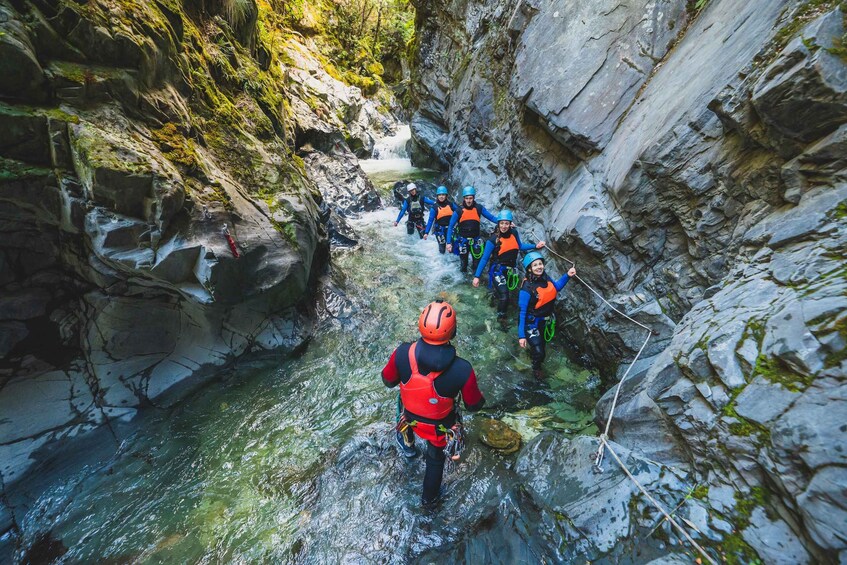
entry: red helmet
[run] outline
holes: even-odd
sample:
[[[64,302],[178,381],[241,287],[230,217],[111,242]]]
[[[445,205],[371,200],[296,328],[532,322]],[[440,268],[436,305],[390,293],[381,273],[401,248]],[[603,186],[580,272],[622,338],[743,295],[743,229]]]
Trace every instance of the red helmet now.
[[[419,319],[419,329],[422,337],[425,342],[436,345],[444,344],[448,342],[455,336],[456,330],[456,313],[451,305],[441,300],[438,300],[427,305],[423,310]]]

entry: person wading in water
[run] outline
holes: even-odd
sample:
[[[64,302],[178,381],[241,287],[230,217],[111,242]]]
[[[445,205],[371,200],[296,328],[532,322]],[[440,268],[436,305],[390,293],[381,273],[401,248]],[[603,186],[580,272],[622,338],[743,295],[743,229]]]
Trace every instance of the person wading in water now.
[[[448,228],[453,215],[456,211],[456,205],[448,198],[448,189],[444,186],[438,186],[436,193],[436,202],[431,206],[429,218],[427,223],[424,238],[427,239],[428,235],[433,233],[433,225],[435,225],[434,233],[438,244],[440,253],[444,254],[446,250],[447,234]]]
[[[480,235],[481,218],[485,218],[496,224],[496,217],[481,205],[475,202],[475,188],[467,185],[462,192],[463,200],[456,213],[452,217],[448,229],[446,251],[460,255],[461,271],[466,274],[468,265],[468,254],[473,252],[474,248],[478,249],[479,254],[475,256],[473,263],[474,270],[482,253],[482,243]]]
[[[461,393],[466,410],[474,412],[483,407],[485,400],[478,387],[476,375],[469,362],[459,357],[450,342],[456,333],[456,312],[449,303],[439,300],[426,305],[420,316],[418,324],[421,338],[413,343],[403,343],[392,353],[382,372],[383,383],[388,387],[399,386],[403,410],[397,427],[396,440],[401,451],[408,459],[419,455],[415,443],[415,435],[425,441],[425,459],[426,465],[421,502],[425,505],[430,505],[439,499],[446,456],[444,450],[448,443],[448,435],[452,434],[460,420],[457,397]]]
[[[501,320],[505,320],[510,298],[510,291],[516,289],[520,280],[516,266],[519,252],[543,248],[546,243],[542,242],[535,243],[522,243],[517,230],[512,226],[513,216],[510,210],[502,210],[497,217],[498,222],[493,234],[486,242],[482,257],[476,269],[472,285],[478,288],[481,275],[490,258],[491,264],[489,271],[489,287],[493,289],[498,301],[497,308],[497,317]]]
[[[433,204],[433,201],[420,194],[415,183],[408,183],[407,188],[408,196],[404,199],[402,207],[397,218],[394,222],[395,227],[401,222],[404,215],[408,212],[408,219],[406,223],[407,229],[407,234],[412,235],[416,229],[420,238],[424,237],[424,210],[426,205]]]
[[[562,290],[570,277],[577,275],[574,267],[556,281],[552,280],[545,271],[543,256],[537,252],[530,252],[524,258],[522,263],[527,273],[518,296],[519,314],[518,336],[520,347],[529,349],[534,376],[539,379],[542,375],[541,366],[546,356],[546,342],[551,340],[555,331],[554,305],[558,292]]]

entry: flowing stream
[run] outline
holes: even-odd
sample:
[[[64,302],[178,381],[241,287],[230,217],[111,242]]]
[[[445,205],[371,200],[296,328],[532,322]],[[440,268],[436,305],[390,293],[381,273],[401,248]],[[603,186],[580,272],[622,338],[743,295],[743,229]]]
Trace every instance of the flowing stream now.
[[[479,425],[483,418],[499,417],[520,431],[526,440],[545,428],[568,434],[597,433],[590,419],[596,396],[597,377],[565,360],[558,336],[549,349],[545,381],[533,379],[527,354],[517,346],[515,318],[504,331],[496,322],[486,288],[474,289],[459,272],[457,258],[438,255],[435,241],[422,241],[391,225],[396,208],[366,214],[351,222],[363,242],[359,249],[334,251],[332,270],[347,296],[340,314],[326,319],[302,356],[278,362],[243,361],[222,373],[221,378],[171,409],[151,409],[116,455],[106,463],[54,478],[31,505],[21,530],[40,533],[67,547],[64,562],[160,563],[345,562],[407,562],[455,547],[499,506],[514,480],[512,468],[516,455],[503,455],[479,443]],[[415,339],[418,314],[425,304],[441,295],[458,309],[457,351],[474,365],[489,406],[480,413],[466,416],[470,442],[457,471],[445,475],[446,499],[435,512],[419,508],[423,460],[406,461],[397,454],[392,435],[397,392],[383,387],[379,370],[400,341]],[[545,536],[541,523],[528,531],[527,536]]]

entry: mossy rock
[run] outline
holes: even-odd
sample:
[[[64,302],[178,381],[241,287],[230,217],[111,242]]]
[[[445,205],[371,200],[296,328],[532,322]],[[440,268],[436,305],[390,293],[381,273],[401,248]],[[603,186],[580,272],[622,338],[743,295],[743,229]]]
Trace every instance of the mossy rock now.
[[[521,435],[506,424],[499,420],[493,419],[484,419],[481,424],[480,438],[482,443],[496,450],[501,451],[505,454],[515,453],[520,447],[521,443]]]

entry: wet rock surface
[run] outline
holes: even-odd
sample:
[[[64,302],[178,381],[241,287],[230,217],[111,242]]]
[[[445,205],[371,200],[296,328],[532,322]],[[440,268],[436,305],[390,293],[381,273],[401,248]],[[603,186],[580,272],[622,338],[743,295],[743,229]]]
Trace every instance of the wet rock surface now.
[[[0,419],[0,486],[8,488],[66,440],[102,427],[115,443],[124,437],[117,429],[144,407],[169,405],[206,380],[214,369],[248,353],[274,350],[283,355],[299,350],[314,331],[314,315],[309,306],[315,282],[326,267],[330,242],[355,246],[355,235],[340,215],[379,207],[379,198],[355,159],[370,154],[375,137],[395,128],[395,118],[382,114],[359,90],[330,78],[312,53],[294,41],[286,43],[286,66],[256,46],[257,5],[245,1],[244,19],[231,24],[218,3],[187,11],[159,4],[131,2],[118,8],[106,1],[83,6],[75,3],[0,2],[0,122]],[[0,514],[0,538],[10,528]]]
[[[743,561],[758,558],[777,563],[838,562],[847,546],[828,524],[843,524],[845,471],[839,455],[847,448],[847,429],[840,426],[845,375],[844,270],[847,189],[843,151],[845,61],[837,47],[844,33],[844,14],[839,4],[712,2],[695,15],[682,3],[615,5],[585,15],[572,2],[451,3],[448,7],[422,0],[417,95],[418,112],[444,132],[433,138],[427,123],[417,141],[433,139],[428,149],[450,165],[449,176],[456,185],[474,184],[485,206],[517,209],[522,231],[543,234],[553,250],[575,261],[581,276],[621,310],[652,329],[653,335],[623,386],[611,427],[612,438],[641,456],[691,470],[708,489],[707,504],[688,517],[709,541]],[[647,332],[611,312],[584,287],[570,283],[562,295],[559,320],[574,352],[601,369],[610,384],[621,379]],[[597,405],[597,424],[606,424],[614,391],[610,390]],[[557,273],[571,265],[551,257]],[[599,50],[601,56],[583,57],[587,50]]]

